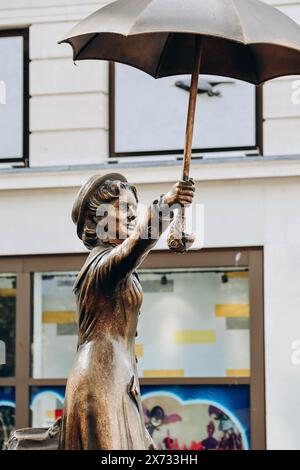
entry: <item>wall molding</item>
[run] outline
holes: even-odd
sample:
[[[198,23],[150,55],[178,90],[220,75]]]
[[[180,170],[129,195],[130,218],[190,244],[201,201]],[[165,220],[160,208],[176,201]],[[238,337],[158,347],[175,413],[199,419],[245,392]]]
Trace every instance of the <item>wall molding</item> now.
[[[100,1],[81,1],[76,3],[74,0],[71,2],[67,2],[63,5],[59,4],[56,0],[52,1],[48,0],[46,6],[44,6],[41,0],[34,2],[30,2],[34,5],[29,7],[20,6],[18,2],[1,2],[0,10],[1,22],[1,29],[5,29],[13,27],[17,27],[40,23],[65,22],[73,22],[79,21],[95,11],[107,2],[99,0]],[[12,7],[14,4],[19,5],[19,6]]]
[[[180,175],[181,161],[140,161],[136,162],[123,162],[111,164],[107,163],[95,165],[60,167],[20,168],[0,168],[0,190],[12,190],[54,188],[63,188],[80,187],[92,174],[116,171],[123,173],[134,184],[149,184],[171,183],[177,181]],[[300,156],[290,156],[288,157],[254,157],[240,158],[206,159],[202,161],[192,162],[191,176],[197,181],[202,182],[208,181],[239,180],[269,178],[300,177]]]

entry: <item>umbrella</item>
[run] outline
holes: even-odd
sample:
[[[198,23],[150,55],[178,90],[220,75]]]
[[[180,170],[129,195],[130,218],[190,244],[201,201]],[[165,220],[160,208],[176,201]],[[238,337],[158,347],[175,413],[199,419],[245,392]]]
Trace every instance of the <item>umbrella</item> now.
[[[97,59],[108,60],[127,64],[143,71],[156,78],[192,73],[186,131],[182,178],[188,180],[189,176],[196,102],[200,69],[202,74],[219,75],[242,80],[258,85],[268,80],[279,76],[300,74],[300,27],[292,20],[278,10],[258,0],[118,0],[101,8],[75,26],[61,42],[69,43],[72,47],[74,60]],[[168,239],[169,247],[175,251],[184,252],[193,239],[184,233],[185,221],[185,208],[181,208],[170,232]]]

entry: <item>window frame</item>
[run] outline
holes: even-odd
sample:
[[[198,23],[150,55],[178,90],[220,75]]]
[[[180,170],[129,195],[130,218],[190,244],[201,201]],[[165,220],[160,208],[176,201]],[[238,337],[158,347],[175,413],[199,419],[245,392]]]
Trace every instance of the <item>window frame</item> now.
[[[176,150],[152,151],[130,152],[117,152],[115,146],[115,111],[116,107],[115,88],[115,62],[109,62],[108,80],[109,82],[109,159],[116,159],[124,157],[145,157],[171,155],[177,155],[181,160],[184,150]],[[208,154],[219,152],[229,152],[244,151],[247,157],[258,156],[251,152],[257,151],[259,155],[263,155],[263,85],[256,85],[256,96],[255,103],[256,107],[255,120],[255,145],[243,147],[232,147],[200,148],[201,149],[194,148],[192,151],[192,159],[194,154]],[[199,156],[196,156],[197,160],[199,160]]]
[[[168,251],[153,251],[142,265],[142,269],[177,268],[202,268],[231,267],[237,265],[236,256],[239,252],[238,267],[249,269],[249,299],[251,312],[250,321],[250,343],[251,373],[250,377],[222,377],[162,378],[140,378],[140,385],[205,385],[233,385],[248,384],[250,388],[250,421],[251,449],[258,450],[266,449],[265,398],[265,369],[264,346],[264,296],[263,273],[263,247],[250,248],[235,248],[207,249],[191,251],[179,257]],[[16,408],[16,428],[28,427],[30,423],[30,412],[29,408],[30,388],[34,386],[65,386],[68,379],[35,379],[31,377],[32,312],[32,287],[31,277],[34,272],[69,271],[79,271],[85,261],[87,254],[76,254],[72,255],[62,255],[11,257],[0,257],[0,272],[14,272],[17,276],[16,327],[16,360],[15,364],[16,376],[12,378],[0,378],[0,386],[15,386]]]
[[[23,28],[21,29],[16,29],[0,30],[0,39],[4,37],[22,36],[24,48],[23,49],[23,141],[22,156],[19,158],[12,158],[8,157],[0,160],[0,164],[5,163],[22,163],[26,166],[29,166],[29,136],[30,132],[29,127],[29,101],[30,97],[29,90],[29,61],[30,63],[29,54],[29,28]]]
[[[9,276],[13,275],[15,278],[15,282],[17,282],[17,277],[15,272],[11,273],[5,272],[0,272],[1,275],[9,275]],[[14,360],[13,370],[14,368],[14,374],[12,375],[6,376],[5,379],[9,379],[14,377],[16,373],[16,363]],[[15,332],[14,351],[14,355],[16,358],[16,330]],[[17,306],[15,305],[14,319],[15,321],[15,329],[16,327],[16,320],[17,310]],[[15,299],[16,301],[17,297],[15,294]],[[6,349],[6,344],[5,346],[5,351]],[[0,340],[2,339],[1,337]],[[6,352],[7,354],[7,351]]]

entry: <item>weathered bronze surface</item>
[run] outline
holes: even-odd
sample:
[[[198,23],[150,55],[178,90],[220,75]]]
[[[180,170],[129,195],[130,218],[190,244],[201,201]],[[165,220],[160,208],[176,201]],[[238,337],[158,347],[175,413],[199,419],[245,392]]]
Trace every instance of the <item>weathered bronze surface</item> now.
[[[75,26],[63,40],[72,46],[74,60],[101,59],[124,63],[140,69],[156,78],[192,73],[194,69],[194,51],[195,37],[201,35],[203,52],[201,68],[203,74],[211,74],[230,77],[259,84],[275,77],[300,73],[300,28],[297,23],[274,7],[258,0],[118,0],[104,6]]]
[[[176,253],[183,253],[187,251],[193,244],[195,240],[195,234],[187,234],[185,231],[185,220],[186,222],[184,208],[180,208],[177,215],[175,219],[171,225],[167,240],[169,249]]]
[[[68,379],[60,440],[60,449],[93,449],[110,450],[149,449],[154,448],[154,443],[144,425],[135,353],[135,338],[143,293],[136,270],[170,222],[170,207],[174,204],[191,204],[194,192],[193,181],[179,182],[164,196],[150,206],[140,221],[136,224],[137,197],[135,188],[127,183],[122,175],[107,175],[103,177],[93,177],[83,186],[76,199],[73,210],[73,219],[77,226],[77,234],[91,251],[77,278],[74,288],[76,294],[79,318],[79,336],[77,357]],[[107,223],[107,234],[98,239],[99,226]],[[104,203],[108,205],[105,218],[99,216],[99,206]],[[114,216],[116,220],[116,234],[109,228]]]

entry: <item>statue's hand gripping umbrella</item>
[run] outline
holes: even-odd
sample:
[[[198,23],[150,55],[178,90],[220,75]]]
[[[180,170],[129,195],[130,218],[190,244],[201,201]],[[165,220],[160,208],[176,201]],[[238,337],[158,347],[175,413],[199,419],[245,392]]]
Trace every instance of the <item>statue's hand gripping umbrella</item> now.
[[[286,75],[300,74],[300,27],[291,19],[273,7],[258,0],[118,0],[103,7],[79,23],[61,42],[67,42],[73,47],[74,60],[95,59],[108,60],[128,64],[145,72],[156,78],[186,74],[192,74],[186,131],[183,165],[182,179],[189,180],[194,123],[200,67],[203,74],[220,75],[238,79],[258,85],[270,79]],[[168,239],[169,246],[173,251],[184,252],[192,242],[192,236],[184,234],[185,224],[185,210],[181,208],[171,228]]]

